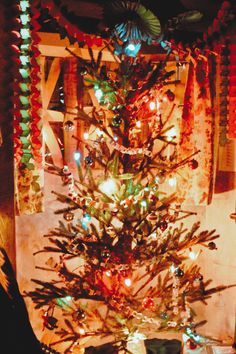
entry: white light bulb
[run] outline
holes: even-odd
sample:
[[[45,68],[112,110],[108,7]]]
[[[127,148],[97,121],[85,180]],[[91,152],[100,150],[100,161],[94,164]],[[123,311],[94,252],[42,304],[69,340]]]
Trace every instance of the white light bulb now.
[[[172,187],[176,186],[177,182],[175,177],[172,177],[168,179],[168,184]]]
[[[85,132],[84,135],[83,135],[85,140],[88,140],[89,138],[89,133]]]
[[[74,152],[74,160],[78,162],[79,161],[81,157],[81,153],[79,151],[75,151],[77,152]]]
[[[155,102],[151,101],[149,105],[150,109],[150,110],[154,110],[156,107],[156,106]]]
[[[108,179],[104,181],[99,185],[99,189],[105,194],[109,196],[111,196],[117,192],[118,190],[118,186],[115,180],[111,178]]]
[[[95,95],[98,100],[99,101],[100,101],[103,95],[103,93],[101,89],[95,89]]]
[[[124,280],[125,285],[128,287],[130,287],[132,283],[131,279],[127,278]]]
[[[177,133],[176,129],[177,128],[173,127],[166,132],[167,141],[172,141],[174,137],[175,138],[177,134]]]
[[[79,331],[80,335],[84,335],[85,334],[85,330],[82,328],[80,328]]]
[[[127,46],[127,48],[128,50],[133,51],[135,50],[135,45],[131,43]]]
[[[174,273],[177,268],[173,265],[170,267],[170,272],[173,273]]]

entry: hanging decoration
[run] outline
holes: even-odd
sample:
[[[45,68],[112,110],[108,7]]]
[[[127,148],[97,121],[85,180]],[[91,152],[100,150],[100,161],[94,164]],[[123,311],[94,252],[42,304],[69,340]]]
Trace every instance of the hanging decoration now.
[[[223,1],[221,6],[218,12],[216,17],[203,35],[203,40],[206,44],[210,44],[215,41],[219,40],[220,37],[224,34],[225,34],[231,24],[234,20],[236,15],[236,6],[234,2],[227,1]]]
[[[159,19],[148,9],[143,6],[140,2],[127,1],[113,0],[115,1],[108,2],[104,9],[105,22],[108,23],[109,27],[113,29],[113,34],[124,42],[137,41],[143,41],[151,44],[153,40],[157,39],[161,32],[161,27]]]
[[[44,9],[48,9],[49,13],[68,34],[68,35],[76,40],[81,46],[86,45],[89,47],[91,47],[95,45],[99,47],[100,47],[104,44],[102,38],[98,36],[92,35],[87,34],[79,30],[77,26],[67,20],[65,16],[63,16],[62,10],[63,9],[58,6],[57,5],[58,2],[51,0],[40,0],[40,6]]]
[[[210,62],[215,60],[215,56],[211,54],[206,58],[196,51],[196,57],[190,61],[183,108],[180,147],[180,154],[189,154],[198,148],[200,151],[197,158],[198,166],[197,170],[191,167],[192,179],[187,178],[189,171],[186,171],[185,187],[181,186],[180,194],[186,204],[199,205],[205,205],[211,202],[213,190],[214,152],[214,135],[215,127],[214,104],[211,93],[212,91],[211,83],[215,82],[214,75],[212,71],[213,66]],[[200,175],[199,169],[202,171]]]
[[[19,13],[20,25],[19,32],[14,33],[18,39],[18,46],[15,45],[16,57],[15,61],[18,65],[19,75],[18,81],[14,84],[14,145],[15,167],[15,190],[16,210],[17,214],[29,214],[43,211],[43,193],[42,191],[43,185],[42,149],[41,132],[41,127],[42,123],[40,115],[40,111],[41,105],[39,101],[40,92],[37,86],[40,81],[37,59],[40,53],[37,48],[38,40],[36,32],[38,30],[37,17],[34,6],[31,6],[29,1],[19,1]]]
[[[109,27],[110,36],[115,38],[117,41],[114,46],[114,53],[117,55],[123,54],[135,58],[141,48],[142,41],[150,44],[157,43],[159,37],[161,33],[161,27],[159,19],[148,9],[139,2],[116,0],[105,3],[104,10],[104,23]]]
[[[235,102],[236,90],[235,69],[236,63],[236,47],[235,40],[236,36],[234,34],[231,38],[231,42],[229,46],[230,53],[229,54],[229,66],[228,70],[229,74],[229,86],[228,107],[228,118],[227,135],[229,139],[236,139],[236,106]]]

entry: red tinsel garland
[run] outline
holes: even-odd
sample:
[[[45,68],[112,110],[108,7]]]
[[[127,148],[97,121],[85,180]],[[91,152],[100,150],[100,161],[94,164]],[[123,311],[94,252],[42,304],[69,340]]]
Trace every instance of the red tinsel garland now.
[[[12,98],[13,103],[14,127],[14,135],[15,181],[16,214],[29,214],[42,211],[42,205],[43,195],[42,191],[43,183],[42,150],[42,138],[41,140],[42,120],[39,111],[41,109],[40,96],[40,92],[37,86],[40,81],[39,74],[40,68],[38,64],[37,59],[40,54],[37,48],[39,41],[36,31],[40,28],[36,20],[38,16],[37,10],[35,14],[33,3],[32,6],[29,1],[21,2],[17,8],[16,23],[18,23],[17,30],[12,32],[18,40],[12,46],[14,54],[15,69],[14,94]]]
[[[33,156],[36,163],[41,164],[42,162],[42,155],[40,150],[42,149],[42,139],[41,135],[42,127],[42,119],[39,113],[41,107],[40,96],[40,92],[37,86],[40,81],[39,72],[40,74],[40,67],[37,61],[38,57],[40,56],[40,52],[37,46],[39,42],[39,37],[36,32],[41,28],[37,21],[39,14],[38,10],[35,7],[34,1],[31,6],[31,14],[32,12],[31,21],[31,50],[32,54],[30,59],[31,71],[31,94],[30,98],[31,106],[31,120],[30,124],[31,132],[31,147]]]
[[[40,4],[42,8],[46,8],[49,12],[52,17],[56,20],[61,27],[67,31],[69,35],[76,39],[79,42],[81,42],[85,44],[89,47],[91,47],[95,45],[99,47],[103,45],[103,39],[100,37],[94,35],[90,35],[83,32],[78,29],[78,27],[69,22],[63,15],[60,10],[55,4],[52,0],[40,0]]]

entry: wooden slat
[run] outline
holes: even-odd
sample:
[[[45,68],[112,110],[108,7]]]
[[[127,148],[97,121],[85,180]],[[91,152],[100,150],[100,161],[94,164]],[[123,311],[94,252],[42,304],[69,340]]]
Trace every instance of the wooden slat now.
[[[39,47],[40,53],[41,51],[42,56],[47,56],[61,58],[71,57],[72,55],[65,49],[67,48],[71,50],[74,54],[83,58],[84,59],[89,60],[90,58],[89,54],[88,49],[84,48],[79,48],[78,44],[71,45],[67,38],[61,39],[58,33],[50,33],[40,32],[38,33],[40,40]],[[103,60],[110,62],[115,62],[115,58],[113,54],[112,54],[107,50],[103,50]],[[93,46],[93,51],[95,59],[102,48],[96,47],[98,46]]]

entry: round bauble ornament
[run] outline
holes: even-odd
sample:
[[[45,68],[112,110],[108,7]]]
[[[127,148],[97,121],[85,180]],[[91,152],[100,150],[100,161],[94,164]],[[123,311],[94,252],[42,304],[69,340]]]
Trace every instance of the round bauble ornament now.
[[[158,219],[158,214],[157,216],[155,212],[151,212],[147,217],[147,220],[153,225],[155,225],[156,224]]]
[[[179,277],[183,277],[184,273],[184,272],[181,268],[177,267],[179,268],[176,268],[175,272],[175,276]]]
[[[151,309],[153,308],[155,304],[153,299],[149,297],[145,298],[144,297],[142,304],[143,308],[146,309]]]
[[[58,320],[55,317],[47,315],[47,313],[44,315],[43,316],[44,325],[47,329],[52,330],[53,330],[58,327],[57,324]]]
[[[216,250],[217,248],[216,244],[214,243],[216,242],[209,242],[208,244],[208,248],[211,250]]]
[[[160,222],[159,227],[162,232],[163,232],[167,229],[168,225],[169,224],[165,221],[161,221],[163,222]]]
[[[84,245],[81,241],[80,239],[76,238],[75,238],[71,244],[70,243],[69,249],[71,252],[76,253],[80,253],[84,251],[85,250],[85,246]]]
[[[197,348],[197,344],[191,339],[188,339],[186,343],[188,349],[193,350],[195,350]]]
[[[74,218],[74,214],[71,212],[65,212],[63,215],[64,219],[69,222],[70,220],[71,222]]]
[[[175,97],[175,95],[170,89],[165,92],[165,93],[167,97],[170,102],[174,101]]]
[[[169,317],[167,313],[163,311],[163,312],[160,313],[160,318],[163,320],[168,320]]]
[[[75,127],[73,122],[71,120],[67,120],[64,124],[64,130],[66,131],[70,131],[74,130]]]
[[[78,309],[78,310],[74,312],[72,318],[73,316],[74,321],[79,322],[81,322],[86,319],[86,314],[82,309]]]
[[[120,126],[122,122],[122,118],[118,115],[117,115],[113,117],[112,120],[112,126],[117,127],[119,127]]]
[[[92,157],[91,156],[87,156],[86,158],[85,156],[85,161],[86,165],[92,166],[94,163],[94,161]]]
[[[193,158],[190,162],[189,160],[188,166],[189,164],[189,167],[193,170],[198,168],[198,161],[194,159]]]
[[[111,257],[111,253],[109,249],[106,247],[101,251],[101,258],[105,261],[106,261]]]
[[[86,75],[87,74],[87,70],[86,67],[81,66],[81,67],[78,68],[78,73],[82,76]]]

